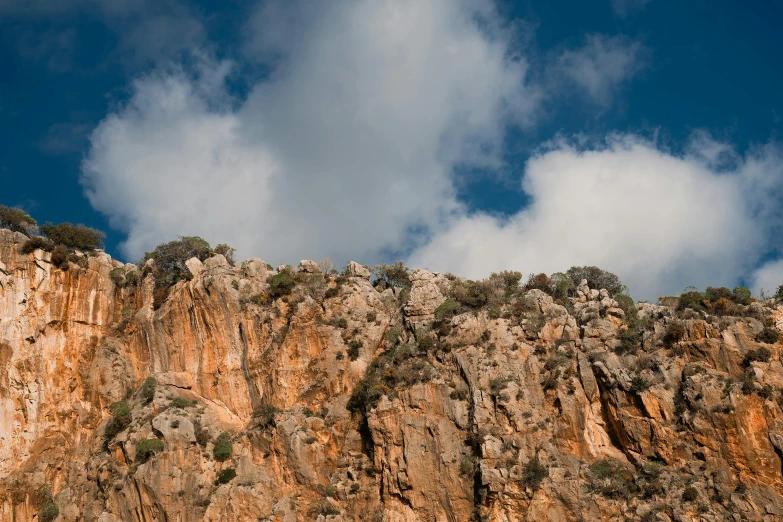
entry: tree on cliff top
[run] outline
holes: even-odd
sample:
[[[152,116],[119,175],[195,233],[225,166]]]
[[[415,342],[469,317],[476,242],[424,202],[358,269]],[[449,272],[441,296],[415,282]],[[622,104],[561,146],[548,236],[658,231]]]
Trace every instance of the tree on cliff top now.
[[[36,221],[24,211],[18,208],[8,207],[4,205],[0,205],[0,228],[5,228],[14,231],[20,232],[29,235],[31,228],[37,225]]]
[[[41,232],[56,245],[62,245],[70,249],[76,249],[88,251],[102,247],[105,235],[102,231],[85,226],[81,224],[76,225],[66,222],[55,225],[50,222],[47,222],[39,227]]]
[[[186,266],[186,261],[194,257],[202,261],[210,257],[211,249],[208,242],[197,236],[180,236],[179,239],[159,245],[151,252],[147,252],[141,262],[142,267],[151,258],[154,262],[152,274],[153,274],[156,288],[169,288],[181,280],[190,278],[190,274]]]

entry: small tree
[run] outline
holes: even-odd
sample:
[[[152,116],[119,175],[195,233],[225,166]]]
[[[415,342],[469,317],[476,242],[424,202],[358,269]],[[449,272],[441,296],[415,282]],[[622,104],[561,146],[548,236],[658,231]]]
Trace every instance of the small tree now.
[[[235,266],[235,260],[234,255],[237,250],[224,243],[222,243],[215,246],[214,253],[223,255],[227,261],[231,266]]]
[[[44,234],[56,245],[62,245],[70,249],[88,250],[93,250],[102,247],[106,235],[102,231],[81,225],[76,225],[66,222],[55,225],[49,222],[47,222],[40,226],[40,231]]]
[[[292,276],[285,272],[281,272],[270,277],[268,280],[270,287],[269,293],[271,297],[275,298],[290,294],[297,283]]]
[[[588,286],[592,289],[606,289],[611,296],[628,293],[628,289],[621,281],[617,275],[594,266],[585,266],[583,267],[573,267],[569,268],[566,274],[572,281],[578,285],[583,279],[587,280]]]
[[[0,228],[3,228],[29,235],[31,229],[37,225],[36,221],[24,211],[18,208],[8,207],[4,205],[0,205]]]
[[[197,236],[180,236],[179,239],[159,245],[151,252],[147,252],[141,263],[142,267],[151,258],[154,262],[153,274],[156,288],[168,288],[173,286],[181,280],[190,278],[190,273],[185,263],[190,259],[195,257],[202,261],[206,260],[210,255],[211,249],[209,243]]]
[[[231,435],[227,432],[223,432],[217,437],[213,451],[213,455],[216,461],[222,462],[232,457],[233,450],[231,442]]]
[[[384,287],[386,286],[402,288],[411,284],[410,279],[409,269],[405,266],[403,262],[398,260],[395,264],[386,264],[378,265],[372,268],[372,273],[376,276],[375,284]]]
[[[152,457],[164,449],[164,442],[156,438],[151,439],[145,439],[139,440],[136,444],[136,461],[140,463],[145,463]]]

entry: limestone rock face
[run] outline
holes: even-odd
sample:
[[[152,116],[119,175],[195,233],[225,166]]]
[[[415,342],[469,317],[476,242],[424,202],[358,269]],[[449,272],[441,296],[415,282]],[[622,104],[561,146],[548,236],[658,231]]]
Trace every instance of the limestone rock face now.
[[[763,343],[783,322],[783,303],[754,302],[735,317],[678,313],[669,307],[646,304],[624,309],[608,292],[581,284],[567,304],[538,291],[505,295],[502,303],[476,308],[464,303],[436,321],[433,311],[452,295],[448,278],[421,270],[412,272],[410,292],[372,287],[367,269],[352,262],[341,277],[302,267],[291,295],[264,300],[273,270],[256,258],[233,267],[220,254],[188,266],[192,279],[178,283],[156,310],[152,277],[101,254],[86,256],[62,270],[51,266],[49,253],[18,254],[27,237],[0,229],[0,522],[40,520],[44,505],[56,504],[60,521],[396,521],[775,520],[783,519],[783,369],[780,343]],[[140,282],[117,287],[108,274],[115,268],[136,272]]]

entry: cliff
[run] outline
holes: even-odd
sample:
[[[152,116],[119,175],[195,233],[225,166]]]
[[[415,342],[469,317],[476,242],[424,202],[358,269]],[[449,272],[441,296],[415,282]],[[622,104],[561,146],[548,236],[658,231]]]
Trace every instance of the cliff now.
[[[47,252],[18,253],[27,237],[3,229],[0,233],[0,521],[56,520],[61,521],[402,521],[783,520],[783,368],[775,332],[783,325],[783,305],[772,300],[740,306],[735,315],[714,315],[649,304],[624,307],[606,291],[581,284],[570,302],[559,304],[541,290],[508,292],[498,305],[451,310],[446,302],[458,280],[420,270],[412,272],[410,288],[376,289],[364,268],[352,262],[343,276],[319,273],[313,263],[303,263],[292,294],[272,299],[268,279],[279,272],[256,259],[232,267],[221,254],[187,263],[192,277],[174,286],[160,308],[154,309],[152,277],[99,253],[55,269]]]

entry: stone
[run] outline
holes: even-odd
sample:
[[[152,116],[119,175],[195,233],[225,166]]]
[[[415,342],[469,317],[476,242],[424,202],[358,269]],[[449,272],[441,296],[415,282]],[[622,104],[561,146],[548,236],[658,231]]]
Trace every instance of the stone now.
[[[345,271],[345,275],[349,277],[357,277],[367,279],[369,279],[371,274],[369,270],[360,264],[354,261],[350,261],[346,267]]]
[[[204,269],[204,265],[198,258],[194,257],[187,260],[185,264],[192,276],[197,277]]]
[[[299,264],[299,271],[305,273],[320,273],[321,269],[315,261],[309,260],[301,260]]]

